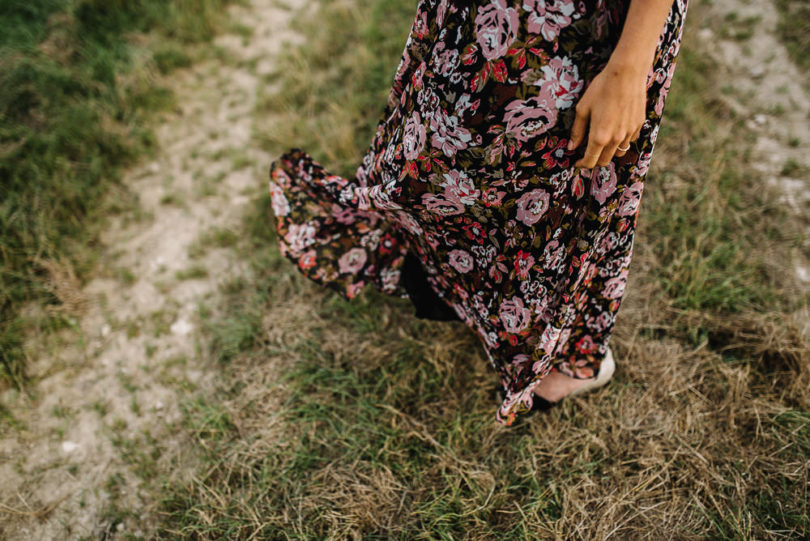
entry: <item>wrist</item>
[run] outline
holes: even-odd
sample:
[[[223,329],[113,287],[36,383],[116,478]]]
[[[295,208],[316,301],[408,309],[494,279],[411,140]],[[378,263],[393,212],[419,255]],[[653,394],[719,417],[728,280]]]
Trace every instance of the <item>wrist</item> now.
[[[619,76],[626,76],[632,78],[642,78],[646,79],[653,64],[655,51],[651,54],[641,54],[637,50],[624,51],[617,49],[610,57],[605,69],[609,73]]]

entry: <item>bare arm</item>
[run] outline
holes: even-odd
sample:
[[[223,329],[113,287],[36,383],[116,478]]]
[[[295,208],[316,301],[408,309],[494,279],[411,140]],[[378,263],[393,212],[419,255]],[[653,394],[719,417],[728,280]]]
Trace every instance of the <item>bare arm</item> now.
[[[620,38],[604,70],[597,75],[588,87],[576,106],[576,115],[568,150],[576,148],[582,141],[587,127],[589,132],[587,147],[583,157],[574,164],[578,167],[589,168],[608,165],[614,156],[623,156],[626,151],[616,150],[620,146],[627,148],[631,141],[637,138],[646,118],[646,88],[647,76],[654,60],[659,38],[674,0],[631,0]]]

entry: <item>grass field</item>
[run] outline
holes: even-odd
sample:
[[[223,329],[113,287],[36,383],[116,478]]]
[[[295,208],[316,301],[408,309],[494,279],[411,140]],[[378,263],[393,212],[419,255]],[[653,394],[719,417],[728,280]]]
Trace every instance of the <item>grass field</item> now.
[[[97,252],[95,242],[104,217],[136,204],[131,195],[121,190],[116,204],[104,203],[104,196],[117,186],[121,169],[153,151],[154,139],[146,121],[151,113],[172,106],[174,97],[167,88],[156,83],[156,76],[192,62],[190,44],[209,39],[221,24],[222,9],[228,0],[76,0],[3,0],[0,10],[0,142],[0,362],[0,384],[22,385],[25,375],[24,335],[32,329],[54,329],[72,325],[70,301],[65,295],[65,281],[80,283],[92,266]]]
[[[810,59],[806,54],[810,47],[810,5],[800,0],[778,0],[777,5],[780,15],[779,32],[795,62],[806,70],[810,70]]]
[[[630,281],[612,341],[619,368],[611,385],[508,430],[494,423],[496,374],[488,367],[478,341],[463,324],[415,320],[408,301],[389,298],[370,288],[350,303],[308,281],[278,253],[268,196],[257,199],[239,237],[239,250],[252,264],[253,277],[226,284],[224,315],[210,318],[211,347],[222,371],[218,395],[192,395],[184,405],[184,430],[197,467],[182,474],[157,476],[152,485],[161,500],[162,537],[304,539],[641,539],[801,539],[809,533],[810,350],[791,315],[810,301],[797,282],[784,254],[804,244],[795,220],[754,172],[748,150],[753,136],[721,98],[725,90],[709,57],[693,46],[702,7],[694,3],[645,192]],[[287,53],[271,81],[281,83],[258,107],[256,135],[272,155],[294,143],[340,174],[351,175],[373,132],[413,18],[413,3],[401,0],[319,2],[320,15],[297,21],[308,43]]]

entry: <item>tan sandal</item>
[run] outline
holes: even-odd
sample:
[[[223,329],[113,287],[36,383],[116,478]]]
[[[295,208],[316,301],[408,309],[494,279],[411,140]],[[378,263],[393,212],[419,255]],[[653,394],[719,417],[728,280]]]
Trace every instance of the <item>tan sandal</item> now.
[[[606,354],[601,364],[597,376],[581,387],[578,388],[567,395],[569,396],[574,396],[582,394],[603,386],[611,379],[615,371],[615,362],[611,348],[608,345]]]
[[[611,379],[615,371],[615,360],[611,349],[608,345],[605,356],[600,366],[597,376],[589,379],[588,383],[577,389],[571,392],[560,400],[553,402],[535,394],[532,398],[532,406],[530,411],[545,411],[560,404],[566,397],[580,395],[603,386]],[[505,397],[505,392],[503,388],[498,385],[495,388],[502,401]]]
[[[611,379],[615,371],[615,360],[611,349],[608,345],[605,356],[600,365],[599,371],[596,377],[590,378],[587,383],[571,392],[560,400],[553,402],[535,394],[532,398],[533,401],[531,411],[545,411],[560,404],[566,397],[580,395],[603,386]]]

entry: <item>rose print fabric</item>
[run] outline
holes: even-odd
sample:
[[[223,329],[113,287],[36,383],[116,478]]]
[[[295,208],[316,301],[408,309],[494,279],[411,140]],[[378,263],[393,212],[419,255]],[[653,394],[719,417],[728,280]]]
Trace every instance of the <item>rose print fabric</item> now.
[[[688,0],[673,0],[647,80],[647,117],[640,136],[623,157],[615,157],[609,165],[583,169],[572,165],[584,152],[586,142],[572,152],[566,149],[578,99],[607,62],[619,38],[630,0],[421,0],[374,137],[353,179],[333,175],[302,149],[292,148],[271,164],[270,190],[281,252],[306,276],[351,300],[368,284],[390,295],[406,298],[419,278],[434,297],[476,333],[506,392],[495,420],[507,426],[531,408],[534,389],[552,369],[577,378],[592,378],[599,370],[625,290],[640,202],[681,40]]]

